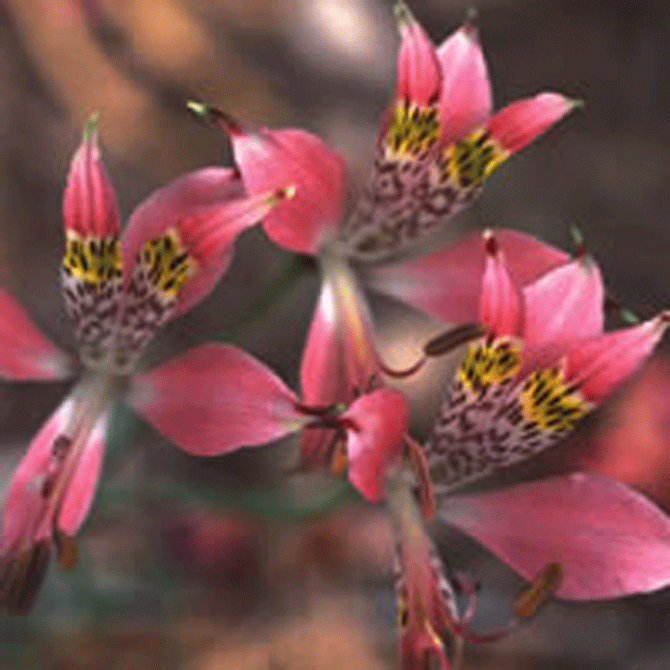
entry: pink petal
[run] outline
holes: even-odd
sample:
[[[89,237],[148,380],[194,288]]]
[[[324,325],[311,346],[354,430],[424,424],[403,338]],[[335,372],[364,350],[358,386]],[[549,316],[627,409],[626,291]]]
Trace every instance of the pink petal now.
[[[602,333],[604,322],[604,288],[600,272],[595,262],[589,258],[580,258],[551,271],[523,289],[525,305],[525,321],[523,331],[523,336],[527,346],[539,348],[551,344],[569,344],[580,338],[588,338]]]
[[[599,402],[603,400],[622,382],[640,367],[653,350],[668,327],[670,315],[666,313],[639,325],[615,331],[580,343],[569,351],[566,358],[566,375],[569,381],[580,386],[581,392],[588,401]]]
[[[236,172],[232,169],[210,167],[191,172],[156,191],[135,209],[123,234],[122,245],[124,268],[130,269],[135,265],[137,254],[146,242],[158,239],[171,230],[175,231],[183,248],[196,263],[196,270],[179,292],[177,313],[182,313],[192,307],[210,292],[230,263],[235,239],[241,232],[257,223],[284,197],[290,196],[289,192],[277,191],[253,197],[245,197],[242,185]]]
[[[453,322],[473,322],[479,318],[482,281],[485,264],[485,244],[481,233],[471,233],[453,244],[439,251],[402,264],[387,265],[365,270],[364,277],[373,288],[401,299],[437,318]],[[501,229],[494,232],[499,248],[505,253],[508,268],[518,285],[523,286],[550,270],[569,261],[569,255],[522,232],[506,229]]]
[[[443,42],[437,50],[437,54],[442,70],[443,80],[440,98],[441,113],[443,118],[443,137],[446,145],[465,137],[487,120],[490,115],[492,107],[492,94],[487,67],[478,37],[476,27],[469,23],[464,25]]]
[[[401,35],[401,44],[398,56],[397,75],[396,100],[420,106],[426,106],[436,103],[439,97],[442,78],[441,70],[434,45],[423,28],[412,15],[404,3],[397,3],[396,8]]]
[[[404,396],[399,392],[388,389],[379,389],[362,396],[353,403],[343,417],[351,421],[356,426],[347,431],[348,476],[351,482],[367,500],[374,502],[383,500],[387,470],[390,463],[398,459],[403,449],[403,437],[408,429],[408,407]]]
[[[446,501],[439,513],[445,521],[473,536],[525,578],[531,580],[547,563],[560,562],[564,572],[564,579],[558,593],[560,597],[579,600],[611,598],[658,589],[670,584],[670,518],[639,493],[616,481],[589,474],[579,473],[521,485],[499,491],[453,498]]]
[[[520,335],[522,312],[521,293],[511,278],[504,254],[499,248],[495,237],[491,234],[486,241],[487,252],[482,283],[482,292],[480,313],[482,322],[488,326],[491,333],[498,337],[506,335]]]
[[[365,390],[378,370],[372,322],[365,299],[357,287],[354,275],[344,267],[327,267],[317,306],[309,330],[301,364],[300,376],[303,402],[308,405],[328,405],[336,403],[349,404],[361,391]],[[302,456],[305,464],[312,467],[322,464],[328,442],[332,437],[332,431],[324,429],[306,429],[303,433]]]
[[[72,231],[82,238],[93,237],[99,239],[117,238],[119,231],[119,216],[116,197],[101,160],[95,127],[97,118],[92,116],[84,133],[83,140],[72,161],[63,198],[63,218],[66,231]]]
[[[259,361],[236,347],[214,343],[209,343],[191,349],[150,372],[135,376],[129,401],[134,408],[167,438],[191,454],[209,456],[230,452],[244,446],[261,445],[298,430],[305,420],[295,408],[296,397],[275,374]]]
[[[0,555],[12,551],[21,551],[20,543],[50,538],[52,533],[51,520],[47,503],[41,494],[43,483],[50,473],[50,466],[52,459],[54,440],[65,431],[75,406],[74,397],[70,395],[58,408],[41,428],[32,441],[16,469],[8,486],[5,502],[3,521],[3,533],[0,545]]]
[[[57,523],[61,531],[71,537],[75,535],[86,518],[92,505],[101,473],[106,444],[107,414],[106,411],[96,422],[91,432],[86,438],[77,462],[75,471],[69,481],[59,508]]]
[[[264,218],[263,225],[270,238],[279,245],[297,253],[316,254],[324,238],[332,235],[340,220],[346,190],[346,169],[343,161],[337,152],[315,135],[299,129],[264,130],[255,134],[233,133],[231,137],[236,159],[247,191],[253,195],[291,186],[296,188],[295,197],[283,203]]]
[[[7,293],[0,288],[0,377],[13,380],[52,379],[68,378],[72,371],[72,362],[69,356],[55,346],[34,326],[24,309]]]
[[[509,105],[498,112],[490,119],[487,126],[490,134],[507,152],[514,153],[521,149],[575,108],[575,102],[559,94],[551,93],[541,93],[532,98],[528,98],[517,101]]]

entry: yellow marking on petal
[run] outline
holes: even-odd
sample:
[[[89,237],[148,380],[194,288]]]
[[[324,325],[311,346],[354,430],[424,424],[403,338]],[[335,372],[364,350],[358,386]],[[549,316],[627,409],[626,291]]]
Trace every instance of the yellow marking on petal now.
[[[84,238],[74,231],[67,231],[65,252],[62,263],[64,269],[81,281],[97,286],[101,286],[114,278],[120,277],[122,272],[122,262],[120,244],[116,238],[100,238],[92,236]]]
[[[139,260],[145,267],[148,278],[165,300],[175,299],[185,283],[197,268],[197,264],[182,244],[178,232],[174,229],[170,229],[162,237],[146,242],[142,247],[139,254]]]
[[[461,140],[446,147],[444,157],[444,179],[449,178],[458,186],[462,188],[475,187],[481,185],[500,164],[509,157],[509,153],[490,137],[485,129],[479,129]]]
[[[555,432],[571,429],[577,421],[589,411],[589,405],[582,397],[579,391],[565,383],[562,370],[558,367],[551,367],[539,370],[529,375],[523,386],[520,398],[521,405],[524,416],[528,421],[533,421],[544,430]]]
[[[386,152],[386,158],[405,158],[414,159],[427,150],[435,143],[439,134],[439,118],[437,105],[422,107],[402,102],[395,109],[390,125],[384,140]]]
[[[484,341],[470,346],[458,370],[458,376],[464,387],[472,393],[478,394],[493,384],[498,384],[515,376],[520,368],[520,349],[507,339],[500,339],[490,343]]]

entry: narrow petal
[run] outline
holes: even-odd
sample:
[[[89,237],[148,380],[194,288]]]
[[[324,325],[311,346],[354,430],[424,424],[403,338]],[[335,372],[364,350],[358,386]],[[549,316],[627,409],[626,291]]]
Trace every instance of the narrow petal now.
[[[115,366],[123,371],[128,369],[144,346],[167,320],[188,310],[210,293],[231,261],[235,239],[242,231],[258,222],[276,205],[291,194],[287,189],[250,197],[244,197],[241,183],[233,169],[206,168],[187,175],[158,190],[136,209],[130,219],[122,240],[124,267],[129,267],[122,313],[115,332]]]
[[[349,467],[348,474],[350,480],[363,496],[372,502],[383,500],[388,466],[399,458],[403,450],[403,437],[407,431],[409,418],[407,403],[402,393],[388,389],[379,389],[362,396],[351,405],[343,417],[355,426],[347,431],[347,451]]]
[[[0,544],[0,609],[12,614],[27,614],[46,574],[52,547],[55,543],[60,564],[65,569],[72,567],[76,560],[76,549],[72,537],[87,514],[96,487],[104,444],[104,421],[96,421],[96,414],[105,400],[99,393],[89,396],[95,387],[82,383],[61,405],[40,430],[21,461],[10,482],[5,502],[3,535]]]
[[[261,445],[284,436],[299,429],[306,419],[295,409],[296,397],[275,374],[259,361],[236,347],[221,344],[209,343],[189,350],[146,374],[137,375],[134,379],[129,401],[134,408],[167,438],[191,454],[211,456],[230,452],[245,446]]]
[[[490,332],[497,337],[508,335],[520,335],[522,318],[522,303],[521,292],[511,277],[504,253],[499,249],[498,242],[492,233],[485,236],[486,258],[482,284],[482,293],[480,311],[480,321],[488,327]]]
[[[241,172],[245,187],[250,194],[254,195],[290,186],[295,187],[295,197],[282,203],[264,218],[263,226],[269,237],[277,244],[291,251],[307,254],[316,254],[325,239],[332,237],[341,217],[346,191],[346,168],[340,155],[320,138],[303,130],[293,129],[270,130],[266,129],[255,134],[241,133],[231,135],[236,160]]]
[[[601,275],[597,265],[591,258],[580,258],[550,272],[524,288],[525,317],[523,336],[528,347],[538,348],[552,344],[568,344],[580,338],[592,337],[602,333],[604,324],[604,287]]]
[[[46,500],[44,484],[54,473],[54,446],[57,437],[64,434],[75,409],[75,399],[71,395],[63,402],[42,427],[32,441],[14,473],[8,487],[5,501],[3,521],[3,532],[0,553],[5,554],[9,551],[22,550],[21,545],[33,541],[50,538],[52,529],[50,516],[46,513],[48,505]]]
[[[116,197],[101,160],[96,129],[97,115],[93,115],[89,121],[85,130],[83,140],[72,161],[63,197],[63,220],[68,238],[72,235],[80,239],[115,240],[119,233],[119,216]]]
[[[398,56],[398,66],[396,96],[396,100],[403,102],[408,106],[415,105],[420,107],[435,104],[439,98],[442,79],[442,74],[435,47],[421,25],[417,22],[404,2],[397,2],[396,9],[401,36],[401,44]]]
[[[576,600],[610,598],[655,590],[670,584],[670,518],[640,494],[620,483],[595,475],[579,473],[516,486],[505,490],[442,500],[438,513],[445,521],[473,536],[525,578],[531,580],[547,563],[561,563],[564,575],[558,596]]]
[[[376,290],[403,300],[437,318],[452,322],[474,322],[480,317],[480,302],[486,254],[486,245],[481,233],[473,233],[439,251],[405,263],[366,268],[363,275],[366,283]],[[507,229],[495,230],[495,238],[500,249],[504,254],[509,271],[520,287],[533,281],[545,273],[569,261],[568,254],[521,232]]]
[[[476,27],[470,23],[466,23],[441,44],[436,53],[442,69],[443,79],[440,100],[441,114],[443,119],[442,136],[446,143],[455,142],[465,137],[478,127],[484,124],[490,115],[492,107],[492,94],[487,67],[479,41]]]
[[[113,343],[113,326],[118,314],[122,280],[122,263],[119,240],[119,217],[115,194],[101,161],[96,132],[97,115],[93,115],[87,125],[82,143],[73,159],[63,198],[63,215],[66,237],[65,251],[61,266],[60,279],[65,306],[72,323],[81,358],[87,364],[95,365],[107,354]]]
[[[444,670],[449,667],[441,637],[449,630],[449,625],[459,618],[454,590],[444,571],[444,567],[435,546],[426,533],[411,493],[405,489],[402,483],[396,482],[395,487],[390,489],[389,504],[395,520],[398,534],[396,546],[396,589],[402,670],[420,670],[427,667],[435,667],[430,663],[437,660]]]
[[[62,379],[71,375],[73,367],[70,357],[55,346],[34,326],[24,309],[7,293],[0,288],[0,377],[13,380],[52,379]]]
[[[99,417],[81,449],[77,464],[65,491],[58,509],[57,524],[60,530],[70,537],[75,535],[86,518],[92,505],[101,473],[106,444],[107,412]]]
[[[135,209],[123,234],[122,245],[124,267],[133,268],[140,254],[172,234],[179,246],[172,254],[185,253],[187,257],[180,266],[185,271],[173,277],[162,277],[166,282],[171,278],[179,286],[178,295],[179,312],[186,311],[209,293],[230,262],[233,243],[239,234],[259,221],[283,198],[289,196],[290,192],[268,190],[256,197],[245,197],[242,184],[235,170],[224,168],[204,168],[180,177],[167,186],[156,191]],[[176,288],[172,284],[165,291]]]
[[[516,101],[496,113],[488,122],[487,129],[491,137],[502,149],[510,154],[517,152],[528,144],[575,108],[575,102],[559,94],[553,93],[542,93],[533,97]]]
[[[323,281],[317,306],[309,330],[301,364],[300,377],[303,401],[308,405],[328,405],[336,403],[348,404],[368,388],[378,371],[372,322],[365,299],[357,285],[357,279],[348,267],[340,262],[325,260]],[[305,464],[312,467],[323,463],[332,434],[331,430],[311,427],[303,432],[302,456]]]
[[[669,313],[664,313],[655,318],[636,326],[615,331],[580,343],[567,353],[565,365],[567,378],[570,383],[578,386],[583,396],[590,402],[599,402],[605,399],[615,388],[640,367],[653,350],[667,329],[670,318]]]

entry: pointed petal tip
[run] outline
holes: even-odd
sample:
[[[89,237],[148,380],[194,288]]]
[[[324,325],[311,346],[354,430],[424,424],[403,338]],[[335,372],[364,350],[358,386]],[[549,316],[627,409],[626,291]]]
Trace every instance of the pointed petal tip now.
[[[478,11],[475,6],[470,5],[466,8],[465,17],[461,29],[468,38],[475,42],[479,42]]]
[[[208,120],[225,133],[232,137],[243,135],[244,133],[242,126],[231,116],[215,107],[201,101],[193,100],[189,100],[186,104],[187,109],[197,117],[203,119]]]
[[[193,113],[196,116],[200,118],[207,118],[209,115],[209,106],[204,103],[200,101],[194,100],[188,100],[186,104],[187,109]]]
[[[634,325],[638,325],[641,321],[640,317],[636,313],[629,309],[625,308],[620,311],[620,317],[624,323]]]
[[[486,254],[493,256],[498,253],[499,247],[497,239],[493,230],[489,228],[483,231],[482,237],[484,241]]]
[[[84,126],[83,135],[83,142],[87,143],[91,141],[94,141],[97,136],[97,133],[100,115],[99,111],[96,110],[89,116]]]
[[[415,24],[416,20],[408,6],[403,0],[397,0],[394,5],[394,12],[399,28],[408,27]]]
[[[583,99],[575,99],[564,97],[565,102],[567,107],[571,110],[578,109],[584,109],[586,106],[586,101]]]

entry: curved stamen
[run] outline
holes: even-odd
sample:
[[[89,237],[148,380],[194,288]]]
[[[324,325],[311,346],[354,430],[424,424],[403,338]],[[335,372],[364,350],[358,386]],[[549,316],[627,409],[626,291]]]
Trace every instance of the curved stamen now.
[[[452,351],[460,346],[485,335],[488,330],[486,325],[481,323],[466,323],[451,329],[431,339],[424,347],[424,352],[427,357],[435,357],[443,355]]]
[[[377,356],[377,364],[382,373],[389,377],[399,379],[407,378],[413,375],[421,369],[428,359],[424,356],[418,360],[408,368],[403,370],[398,370],[388,367],[378,354]]]

